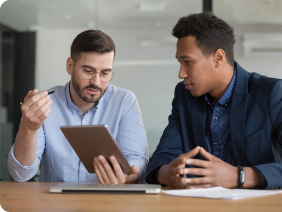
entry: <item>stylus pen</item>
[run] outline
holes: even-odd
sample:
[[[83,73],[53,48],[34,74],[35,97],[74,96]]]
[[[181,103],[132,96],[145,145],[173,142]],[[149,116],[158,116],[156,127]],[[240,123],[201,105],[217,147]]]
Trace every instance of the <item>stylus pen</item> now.
[[[52,94],[58,91],[59,90],[56,90],[48,92],[48,95]],[[20,102],[20,106],[21,105],[25,102]]]

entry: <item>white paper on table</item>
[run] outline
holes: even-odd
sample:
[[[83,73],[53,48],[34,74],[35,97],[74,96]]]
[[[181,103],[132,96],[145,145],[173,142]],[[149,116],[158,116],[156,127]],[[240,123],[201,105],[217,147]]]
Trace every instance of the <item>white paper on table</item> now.
[[[261,196],[279,193],[282,193],[282,190],[266,190],[246,189],[228,189],[221,187],[215,187],[211,188],[207,188],[191,189],[169,190],[161,190],[168,195],[180,196],[189,197],[200,197],[204,198],[223,199],[231,199],[235,200],[236,199],[240,199],[250,197]]]

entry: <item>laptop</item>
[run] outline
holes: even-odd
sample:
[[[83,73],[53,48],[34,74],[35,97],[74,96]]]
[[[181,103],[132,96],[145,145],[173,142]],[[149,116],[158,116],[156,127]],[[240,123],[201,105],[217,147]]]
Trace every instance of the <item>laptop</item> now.
[[[49,192],[52,193],[77,193],[110,194],[156,194],[161,192],[161,185],[153,184],[126,184],[110,185],[106,185],[95,183],[74,183],[64,182],[66,183],[61,183],[56,185],[49,188]]]

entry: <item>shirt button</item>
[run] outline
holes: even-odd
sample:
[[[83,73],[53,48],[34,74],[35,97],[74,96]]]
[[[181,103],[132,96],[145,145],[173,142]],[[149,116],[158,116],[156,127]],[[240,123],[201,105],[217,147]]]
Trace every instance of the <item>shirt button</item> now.
[[[83,166],[81,169],[82,170],[84,170]]]
[[[216,117],[212,117],[216,120],[218,118]]]
[[[214,143],[215,147],[217,144],[218,143]]]
[[[75,110],[73,110],[73,113],[75,113]]]
[[[83,121],[84,125],[86,122],[87,121]]]

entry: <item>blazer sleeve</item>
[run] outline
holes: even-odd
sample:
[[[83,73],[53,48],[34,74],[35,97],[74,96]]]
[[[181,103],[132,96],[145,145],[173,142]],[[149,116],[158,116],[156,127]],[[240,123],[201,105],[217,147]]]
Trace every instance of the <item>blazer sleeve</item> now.
[[[276,151],[280,151],[281,155],[282,153],[281,151],[282,147],[282,80],[278,80],[274,84],[270,90],[269,94],[268,103],[268,113],[270,117],[269,117],[271,121],[273,131],[272,134],[272,142],[277,142],[277,147]],[[258,165],[253,167],[255,169],[259,171],[266,181],[266,189],[269,189],[282,188],[282,161],[276,161],[275,163],[271,163]]]
[[[172,161],[178,157],[183,153],[183,149],[181,127],[180,119],[179,115],[178,100],[177,96],[178,94],[178,85],[175,90],[174,98],[172,104],[172,110],[171,114],[168,119],[169,122],[167,126],[164,131],[159,143],[152,157],[149,162],[148,167],[146,182],[151,183],[158,184],[158,182],[154,179],[154,175],[157,170],[162,166],[168,164]]]

